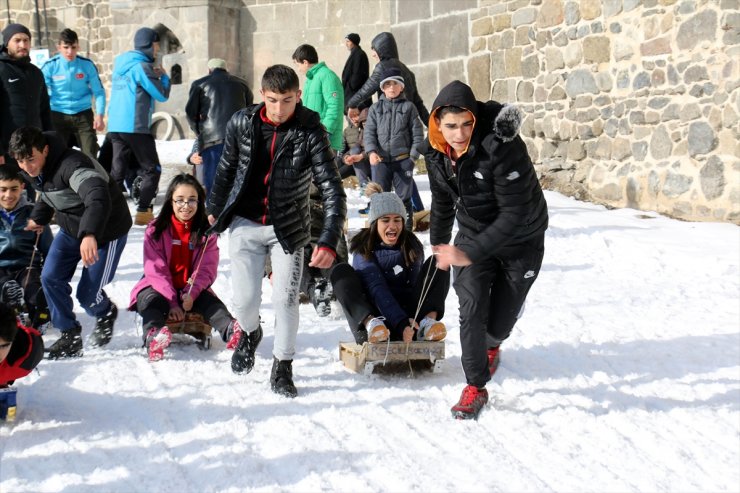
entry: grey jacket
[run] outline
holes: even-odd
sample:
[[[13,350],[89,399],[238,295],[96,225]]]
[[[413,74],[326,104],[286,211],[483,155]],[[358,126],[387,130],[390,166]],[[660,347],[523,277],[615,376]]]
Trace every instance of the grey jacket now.
[[[418,158],[420,154],[419,150],[424,138],[423,126],[415,106],[402,95],[392,100],[388,100],[385,95],[381,95],[380,99],[372,105],[369,111],[364,133],[364,150],[368,155],[372,152],[377,153],[385,161],[389,162],[402,160],[410,157],[414,159]]]

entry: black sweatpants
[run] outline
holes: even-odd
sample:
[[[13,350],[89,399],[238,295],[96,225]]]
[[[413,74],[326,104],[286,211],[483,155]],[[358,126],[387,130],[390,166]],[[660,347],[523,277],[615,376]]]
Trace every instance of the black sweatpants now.
[[[160,328],[166,325],[166,321],[170,308],[169,301],[152,287],[147,287],[140,291],[137,296],[136,310],[143,318],[143,337],[145,338],[149,329],[153,327]],[[191,311],[202,315],[208,324],[219,331],[223,340],[225,338],[228,327],[234,319],[222,301],[210,291],[204,290],[194,301]]]
[[[121,190],[125,190],[124,183],[130,163],[134,161],[140,166],[142,179],[138,210],[143,211],[148,209],[152,204],[158,192],[159,181],[161,174],[161,167],[156,148],[154,137],[150,134],[111,132],[107,135],[111,139],[113,153],[111,171],[112,178],[118,183]]]
[[[540,270],[544,254],[544,235],[525,243],[509,246],[498,256],[469,266],[453,268],[454,276],[453,284],[459,300],[460,308],[460,333],[462,353],[461,361],[468,384],[483,387],[490,379],[487,363],[487,349],[499,346],[510,334],[522,310],[526,297]],[[455,246],[461,247],[472,241],[459,232],[455,240]]]
[[[368,335],[363,322],[369,315],[376,317],[382,315],[368,295],[357,272],[348,263],[340,263],[333,268],[330,275],[330,279],[337,299],[343,309],[356,343],[361,344],[367,341]],[[450,272],[436,269],[436,262],[433,256],[427,259],[423,264],[419,278],[414,289],[414,294],[410,299],[398,300],[399,304],[408,314],[408,318],[412,318],[416,312],[418,304],[423,292],[427,271],[432,284],[426,279],[428,290],[420,308],[416,319],[419,323],[429,312],[436,311],[438,321],[444,317],[445,302],[450,286]],[[403,327],[388,327],[391,332],[391,340],[402,340]]]

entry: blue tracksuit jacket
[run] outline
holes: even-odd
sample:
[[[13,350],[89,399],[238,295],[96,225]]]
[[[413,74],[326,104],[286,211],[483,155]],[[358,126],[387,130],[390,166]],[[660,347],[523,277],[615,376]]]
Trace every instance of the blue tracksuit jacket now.
[[[51,111],[67,114],[76,114],[89,109],[92,107],[91,95],[95,97],[95,114],[104,115],[106,107],[106,94],[99,77],[98,71],[95,65],[90,59],[79,56],[70,62],[60,55],[56,55],[50,59],[41,67],[50,98]]]

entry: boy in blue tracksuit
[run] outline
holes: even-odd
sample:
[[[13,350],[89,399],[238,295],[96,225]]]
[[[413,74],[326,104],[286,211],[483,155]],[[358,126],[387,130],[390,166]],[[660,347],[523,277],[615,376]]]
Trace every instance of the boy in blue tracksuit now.
[[[150,28],[141,28],[136,33],[134,39],[134,49],[116,57],[114,61],[111,95],[108,112],[109,118],[109,134],[113,147],[112,176],[122,190],[127,169],[129,152],[133,154],[139,164],[143,176],[135,221],[136,225],[145,225],[153,219],[152,203],[157,193],[161,169],[153,136],[150,130],[151,120],[155,100],[162,102],[168,100],[170,89],[170,79],[161,67],[155,67],[154,63],[160,47],[158,33]]]
[[[95,64],[89,59],[78,55],[79,43],[77,34],[72,29],[66,29],[61,32],[58,44],[58,53],[44,64],[42,68],[50,99],[52,123],[57,133],[66,143],[71,135],[75,136],[82,151],[92,157],[96,157],[99,149],[95,132],[104,130],[104,118],[106,103],[106,95]],[[93,115],[92,102],[93,96],[95,101],[95,111]]]

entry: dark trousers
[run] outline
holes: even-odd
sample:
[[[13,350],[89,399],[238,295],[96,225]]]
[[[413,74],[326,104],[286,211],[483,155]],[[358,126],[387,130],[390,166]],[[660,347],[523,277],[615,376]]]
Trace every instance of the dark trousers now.
[[[158,328],[165,327],[170,308],[169,301],[152,287],[147,287],[139,292],[137,296],[136,310],[143,318],[143,337],[145,338],[149,329],[154,327]],[[222,301],[214,294],[204,289],[194,301],[191,311],[202,315],[209,325],[217,329],[224,339],[228,328],[234,319]]]
[[[151,206],[158,192],[159,181],[161,173],[161,169],[154,138],[151,134],[146,134],[111,132],[108,135],[112,142],[113,154],[111,176],[124,191],[124,183],[129,166],[132,161],[132,156],[141,168],[142,181],[138,206],[138,211],[145,211]]]
[[[357,343],[361,344],[367,341],[368,334],[363,322],[370,314],[374,317],[382,315],[369,296],[357,272],[348,263],[339,263],[332,269],[330,277],[336,298],[342,307],[349,324],[350,329]],[[445,302],[450,286],[450,271],[437,270],[434,257],[429,257],[423,264],[419,278],[414,288],[414,294],[411,298],[404,300],[397,300],[407,313],[409,318],[414,317],[425,287],[428,289],[416,316],[416,321],[420,322],[429,312],[436,311],[438,320],[443,319],[445,308]],[[391,340],[402,340],[403,327],[389,327],[391,334]]]
[[[200,154],[203,160],[201,167],[203,170],[203,184],[206,189],[207,195],[206,202],[209,197],[215,180],[216,172],[223,150],[224,144],[220,143],[207,148],[201,151]]]
[[[33,328],[38,328],[38,326],[48,320],[40,321],[39,316],[41,313],[48,312],[48,306],[43,291],[41,281],[41,269],[36,267],[32,268],[27,267],[22,269],[0,269],[0,287],[10,280],[14,280],[24,289],[24,299]]]
[[[52,111],[51,114],[53,126],[55,130],[65,143],[69,141],[70,136],[74,135],[77,142],[84,153],[91,157],[96,158],[99,150],[96,133],[93,128],[93,123],[94,117],[92,109],[88,109],[79,113],[73,114],[68,114]]]
[[[81,258],[80,251],[81,240],[74,237],[62,229],[54,237],[42,270],[41,279],[45,296],[49,305],[53,325],[63,332],[78,326],[71,296],[72,288],[70,284]],[[77,287],[76,295],[80,305],[88,315],[98,318],[106,314],[111,309],[111,302],[103,289],[114,277],[119,260],[127,240],[127,233],[123,236],[98,246],[98,261],[90,266],[83,267]]]
[[[459,300],[460,310],[460,333],[462,352],[462,364],[468,384],[483,387],[490,378],[487,363],[487,349],[499,346],[510,334],[521,313],[527,295],[538,275],[544,255],[544,235],[525,243],[507,247],[499,256],[464,267],[454,267],[454,287]],[[470,243],[471,239],[459,232],[454,242],[457,247]]]

